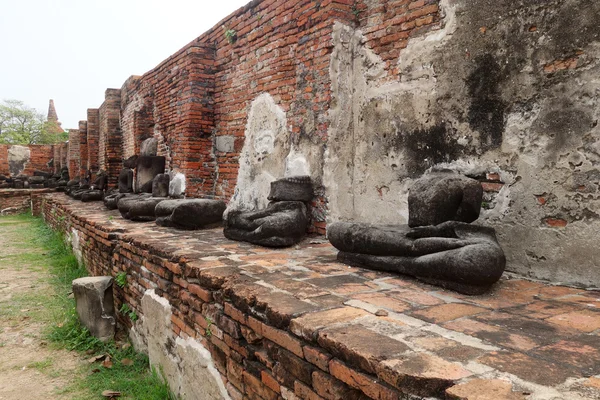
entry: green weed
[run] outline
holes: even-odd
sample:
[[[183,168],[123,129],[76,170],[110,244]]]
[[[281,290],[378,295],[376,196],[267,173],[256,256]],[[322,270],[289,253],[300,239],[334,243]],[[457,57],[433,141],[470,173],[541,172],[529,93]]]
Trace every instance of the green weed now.
[[[117,273],[114,279],[117,285],[122,288],[126,286],[127,284],[127,273],[123,271],[118,273]]]

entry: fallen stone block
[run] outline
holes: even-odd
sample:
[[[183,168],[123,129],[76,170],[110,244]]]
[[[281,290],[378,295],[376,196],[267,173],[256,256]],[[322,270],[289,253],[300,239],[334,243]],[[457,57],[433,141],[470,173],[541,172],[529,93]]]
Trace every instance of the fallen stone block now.
[[[116,319],[113,298],[113,293],[112,289],[113,281],[112,277],[102,276],[98,277],[86,277],[77,279],[72,282],[72,287],[76,302],[76,309],[80,321],[90,332],[94,336],[103,341],[108,341],[114,337],[116,325]]]

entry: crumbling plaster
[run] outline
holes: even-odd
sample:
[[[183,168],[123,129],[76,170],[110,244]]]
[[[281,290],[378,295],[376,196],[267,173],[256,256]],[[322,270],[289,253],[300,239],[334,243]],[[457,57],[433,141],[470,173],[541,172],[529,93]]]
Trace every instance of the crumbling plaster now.
[[[286,114],[280,106],[276,104],[272,96],[267,93],[263,93],[252,102],[245,131],[245,139],[239,162],[240,166],[235,191],[229,203],[228,210],[244,210],[251,211],[264,208],[268,205],[267,197],[270,191],[270,183],[283,177],[299,175],[310,175],[317,185],[320,181],[322,162],[322,151],[323,145],[315,145],[310,142],[295,141],[288,126]]]
[[[600,160],[599,127],[600,57],[600,3],[590,0],[548,1],[441,0],[442,28],[411,39],[398,58],[399,78],[391,80],[375,51],[368,48],[360,30],[337,23],[334,32],[334,46],[330,70],[333,95],[324,170],[324,183],[329,204],[329,221],[350,220],[384,223],[407,223],[407,194],[413,180],[432,168],[450,168],[480,179],[487,173],[496,172],[505,184],[482,216],[482,222],[495,227],[508,259],[508,269],[529,276],[567,283],[600,286],[600,270],[596,265],[600,252],[592,243],[600,226],[599,210]],[[548,222],[559,220],[559,227]]]
[[[31,156],[31,150],[27,146],[13,145],[8,148],[8,159],[9,169],[10,175],[15,177],[21,175],[24,171],[27,163],[29,163]]]
[[[178,398],[187,399],[200,399],[231,400],[218,371],[214,365],[210,352],[199,342],[191,338],[184,339],[173,335],[171,317],[171,304],[164,298],[159,296],[152,290],[147,290],[141,300],[141,304],[143,316],[138,320],[130,331],[130,336],[137,350],[147,353],[151,363],[166,381],[172,391]]]

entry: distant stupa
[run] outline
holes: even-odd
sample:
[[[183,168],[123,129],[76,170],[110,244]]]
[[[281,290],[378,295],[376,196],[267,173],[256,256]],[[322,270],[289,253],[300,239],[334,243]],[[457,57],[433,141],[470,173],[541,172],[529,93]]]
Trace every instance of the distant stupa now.
[[[49,99],[49,105],[47,118],[48,128],[49,133],[57,134],[65,132],[64,131],[61,126],[61,124],[58,120],[58,118],[53,99]]]

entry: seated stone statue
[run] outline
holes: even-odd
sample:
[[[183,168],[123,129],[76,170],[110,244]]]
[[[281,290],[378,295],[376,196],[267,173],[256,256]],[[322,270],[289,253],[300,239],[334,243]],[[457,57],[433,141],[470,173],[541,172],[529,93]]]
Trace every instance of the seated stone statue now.
[[[166,158],[162,156],[141,156],[137,158],[136,177],[136,193],[152,193],[152,185],[155,177],[160,174],[164,174],[165,170]]]
[[[134,196],[133,194],[129,193],[120,193],[116,190],[112,190],[105,195],[103,199],[103,202],[106,208],[110,210],[114,210],[118,209],[118,202],[121,198],[129,196]]]
[[[119,172],[118,183],[118,189],[120,193],[133,193],[133,170],[129,168],[124,168]]]
[[[328,226],[327,237],[339,251],[338,260],[349,265],[410,275],[426,282],[468,294],[482,294],[500,279],[505,267],[505,257],[492,228],[469,224],[478,218],[482,199],[482,188],[478,181],[447,171],[431,173],[415,182],[409,193],[409,225],[375,225],[359,223],[337,222]]]
[[[99,201],[103,200],[104,194],[106,187],[107,175],[105,171],[101,170],[97,173],[97,175],[89,189],[81,194],[81,201],[84,202]]]
[[[118,179],[118,190],[112,190],[104,195],[103,200],[105,207],[110,210],[114,210],[118,208],[117,204],[119,200],[127,195],[133,193],[133,175],[134,177],[133,168],[136,168],[138,156],[135,155],[123,161],[124,168],[120,171]]]
[[[167,199],[164,198],[159,198],[151,197],[151,194],[141,194],[137,195],[129,195],[120,198],[117,202],[117,206],[123,218],[135,221],[155,221],[155,211],[156,205]]]
[[[169,174],[159,174],[153,179],[152,186],[152,197],[169,197],[169,188],[170,178]]]
[[[175,200],[166,200],[159,203],[155,209],[156,221],[157,225],[171,227],[179,229],[192,230],[200,229],[212,226],[216,224],[221,225],[226,206],[224,202],[219,200],[201,199],[177,199]]]
[[[69,178],[69,172],[67,167],[63,167],[60,171],[59,177],[56,184],[57,191],[65,192],[68,184]]]
[[[271,183],[271,191],[268,197],[271,202],[266,209],[248,212],[238,211],[232,211],[228,213],[225,222],[224,235],[229,239],[248,242],[269,247],[284,247],[291,246],[301,241],[306,234],[308,223],[308,214],[307,207],[304,202],[310,201],[313,196],[312,180],[307,176],[285,178]]]

